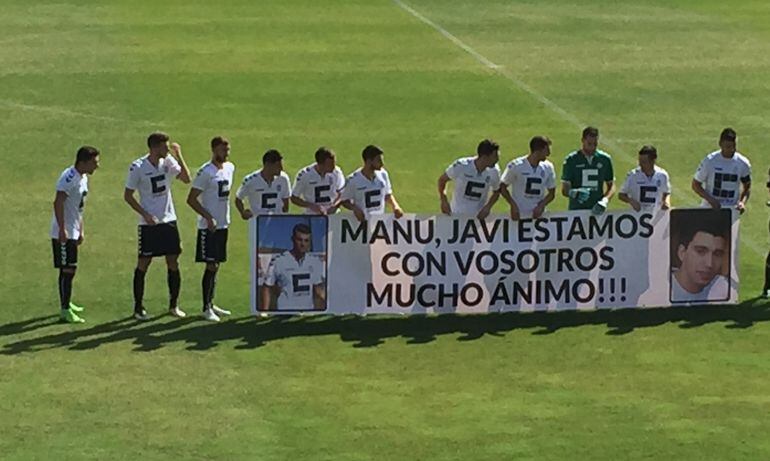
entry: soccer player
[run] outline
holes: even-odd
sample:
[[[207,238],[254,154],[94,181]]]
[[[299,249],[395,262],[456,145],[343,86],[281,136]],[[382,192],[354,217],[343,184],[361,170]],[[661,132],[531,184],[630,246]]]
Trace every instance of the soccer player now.
[[[230,222],[230,210],[229,197],[233,181],[234,165],[228,161],[230,150],[230,141],[223,137],[217,135],[210,142],[212,153],[211,160],[203,165],[198,171],[187,198],[188,205],[198,214],[197,227],[196,262],[206,263],[202,279],[203,316],[206,320],[218,322],[222,316],[228,316],[232,313],[213,304],[214,295],[219,265],[227,260],[227,250],[228,229]]]
[[[367,145],[362,152],[363,166],[349,176],[340,195],[340,205],[352,211],[359,221],[363,221],[371,216],[384,214],[386,202],[390,206],[396,218],[403,216],[403,211],[399,205],[393,193],[388,173],[384,168],[383,150],[376,145]]]
[[[292,238],[293,248],[274,257],[270,262],[261,292],[261,305],[263,310],[270,310],[272,296],[277,292],[276,308],[280,310],[324,310],[326,296],[323,283],[324,269],[324,264],[321,259],[308,253],[312,246],[311,228],[305,224],[296,224],[292,231]]]
[[[486,138],[477,145],[477,156],[460,158],[450,165],[438,180],[438,189],[441,211],[449,216],[460,216],[477,217],[482,220],[488,216],[492,207],[499,197],[500,170],[497,164],[499,160],[499,144]],[[451,204],[448,199],[445,191],[448,181],[455,181]]]
[[[606,153],[598,149],[599,129],[592,127],[586,127],[582,133],[582,145],[580,149],[569,154],[565,159],[563,166],[561,191],[564,196],[569,198],[569,210],[591,210],[595,214],[602,214],[606,209],[609,201],[615,192],[614,181],[614,175],[611,157]]]
[[[180,318],[186,315],[177,305],[181,282],[178,260],[179,255],[182,251],[171,190],[171,183],[175,177],[186,184],[190,183],[189,170],[182,155],[181,146],[177,143],[169,143],[169,136],[162,132],[154,132],[146,139],[149,151],[146,155],[136,160],[130,165],[124,193],[124,200],[139,215],[138,236],[138,260],[133,279],[134,309],[134,318],[144,321],[150,319],[143,304],[145,276],[153,257],[164,256],[167,264],[167,280],[169,292],[169,314]],[[134,193],[138,189],[140,200],[136,200]]]
[[[77,152],[74,165],[69,167],[62,172],[57,182],[50,231],[52,245],[54,268],[59,269],[58,285],[61,309],[60,314],[61,320],[68,323],[84,323],[84,319],[77,314],[84,310],[71,302],[72,289],[78,261],[78,248],[83,242],[85,237],[83,221],[83,214],[86,197],[88,193],[88,175],[92,174],[99,166],[99,150],[90,146],[83,146]]]
[[[245,177],[236,193],[235,205],[243,219],[247,220],[257,215],[280,214],[288,212],[289,202],[291,191],[290,178],[283,170],[282,161],[283,157],[276,149],[269,149],[262,157],[263,168],[253,172]],[[243,200],[248,200],[249,209],[245,208]]]
[[[291,202],[300,207],[305,208],[305,213],[310,214],[323,215],[335,213],[338,194],[344,186],[345,178],[341,170],[336,164],[336,155],[332,150],[321,146],[315,153],[315,163],[305,167],[298,172],[292,191]]]
[[[655,147],[650,145],[644,145],[638,153],[638,167],[631,170],[628,174],[619,192],[619,199],[628,204],[636,211],[656,211],[660,209],[666,210],[670,209],[670,182],[668,173],[656,165],[657,151]]]
[[[502,177],[501,194],[509,203],[511,218],[515,220],[522,218],[539,218],[544,214],[546,206],[555,199],[556,177],[554,166],[547,158],[550,154],[551,140],[544,136],[535,136],[529,142],[530,154],[515,159],[508,163]]]
[[[687,228],[683,231],[676,252],[681,265],[677,268],[673,268],[672,287],[672,301],[678,302],[727,300],[729,285],[726,277],[721,275],[723,264],[728,247],[728,240],[725,234],[729,229],[721,229],[716,220],[707,219],[690,222]]]
[[[749,160],[736,150],[737,133],[731,128],[725,128],[720,135],[719,142],[720,150],[710,153],[700,164],[692,181],[692,189],[703,199],[702,206],[715,208],[726,207],[735,207],[742,214],[745,210],[746,202],[749,198],[751,185],[751,166]]]

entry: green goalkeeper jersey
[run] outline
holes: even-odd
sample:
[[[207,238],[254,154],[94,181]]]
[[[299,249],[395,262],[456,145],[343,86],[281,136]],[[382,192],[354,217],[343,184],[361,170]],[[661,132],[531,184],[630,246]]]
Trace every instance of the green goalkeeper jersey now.
[[[573,198],[569,199],[569,210],[590,209],[604,196],[605,182],[614,180],[614,175],[611,157],[605,152],[598,150],[588,158],[579,150],[571,153],[565,158],[562,174],[562,181],[569,182],[571,188],[586,188],[590,190],[589,198],[582,204]]]

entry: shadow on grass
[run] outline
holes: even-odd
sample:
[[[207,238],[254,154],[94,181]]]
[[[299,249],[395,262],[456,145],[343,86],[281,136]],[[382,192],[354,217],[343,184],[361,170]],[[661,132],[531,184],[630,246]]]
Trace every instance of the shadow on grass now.
[[[406,338],[408,344],[418,345],[431,342],[441,335],[460,334],[457,341],[473,341],[486,335],[501,336],[510,331],[522,329],[534,329],[532,335],[550,335],[567,328],[605,325],[609,336],[622,336],[639,329],[675,323],[682,329],[690,329],[713,323],[727,323],[726,329],[746,329],[759,322],[770,321],[770,304],[764,300],[753,299],[734,306],[677,307],[672,308],[607,310],[584,312],[568,311],[558,312],[511,313],[467,316],[457,315],[396,317],[392,316],[320,316],[255,318],[250,316],[232,319],[215,324],[205,323],[198,318],[175,319],[168,321],[137,322],[130,318],[112,321],[94,326],[21,340],[4,345],[0,353],[8,355],[59,348],[74,350],[91,350],[113,343],[133,342],[136,351],[152,351],[174,343],[186,344],[187,350],[208,350],[222,343],[238,341],[234,349],[254,349],[275,341],[289,338],[338,335],[343,342],[352,343],[353,347],[376,347],[390,338]],[[51,324],[52,317],[43,317],[0,327],[0,331],[4,335],[28,332]]]

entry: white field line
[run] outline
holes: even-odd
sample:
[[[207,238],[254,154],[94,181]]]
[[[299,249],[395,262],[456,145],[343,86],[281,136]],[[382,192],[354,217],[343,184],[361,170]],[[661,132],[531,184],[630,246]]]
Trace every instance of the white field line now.
[[[27,111],[46,113],[54,115],[59,115],[67,117],[82,118],[97,120],[113,123],[130,124],[144,126],[160,127],[164,123],[140,120],[133,120],[114,117],[80,112],[53,106],[47,106],[24,104],[9,100],[0,99],[0,106],[5,106],[11,108]]]
[[[518,88],[528,94],[560,116],[564,120],[581,130],[587,125],[571,113],[508,71],[502,66],[497,64],[461,40],[443,27],[400,0],[393,0],[396,5],[420,21],[434,29],[461,49],[469,54],[480,63],[511,82]],[[632,165],[636,165],[636,158],[620,148],[619,143],[610,138],[602,137],[602,141],[605,145],[609,146],[613,153],[619,153]],[[759,256],[765,255],[765,249],[752,239],[745,236],[740,241]],[[691,206],[697,206],[701,201],[690,201]],[[675,190],[672,185],[672,195]]]

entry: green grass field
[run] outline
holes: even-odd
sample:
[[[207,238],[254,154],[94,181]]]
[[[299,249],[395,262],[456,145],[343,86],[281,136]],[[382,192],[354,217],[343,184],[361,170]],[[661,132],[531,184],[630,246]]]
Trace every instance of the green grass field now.
[[[770,162],[770,117],[767,113],[770,69],[770,4],[762,1],[527,1],[407,0],[407,5],[477,53],[477,58],[392,0],[315,2],[189,1],[3,1],[0,21],[0,129],[6,156],[0,167],[3,221],[0,331],[0,456],[3,460],[28,459],[492,460],[511,459],[770,459],[770,313],[767,302],[758,301],[767,246],[766,171]],[[739,132],[739,149],[753,161],[755,191],[741,225],[741,306],[467,317],[373,318],[283,318],[256,320],[248,315],[248,265],[246,224],[232,224],[229,259],[220,274],[216,301],[238,314],[221,325],[163,317],[141,325],[127,318],[132,309],[131,278],[135,262],[135,215],[121,200],[127,164],[144,153],[147,133],[162,128],[181,144],[191,169],[208,160],[208,139],[219,133],[231,138],[237,179],[259,167],[262,152],[273,146],[283,151],[290,175],[310,161],[319,144],[335,148],[345,173],[358,167],[360,149],[371,141],[383,146],[397,197],[407,211],[436,212],[435,180],[450,161],[471,151],[487,135],[501,142],[504,162],[524,152],[532,134],[552,137],[555,165],[578,144],[582,124],[597,124],[620,177],[633,166],[640,145],[655,143],[673,180],[675,207],[698,203],[688,186],[697,163],[715,147],[720,129],[731,125]],[[74,300],[87,307],[85,326],[58,325],[56,273],[52,268],[48,233],[54,182],[84,142],[102,149],[102,168],[93,176]],[[193,264],[194,215],[183,201],[187,188],[179,182],[174,190],[186,253],[182,256],[182,306],[193,314],[199,310],[201,267]],[[166,309],[165,267],[156,260],[147,278],[146,306],[160,316]],[[567,203],[559,197],[552,209],[564,209]]]

